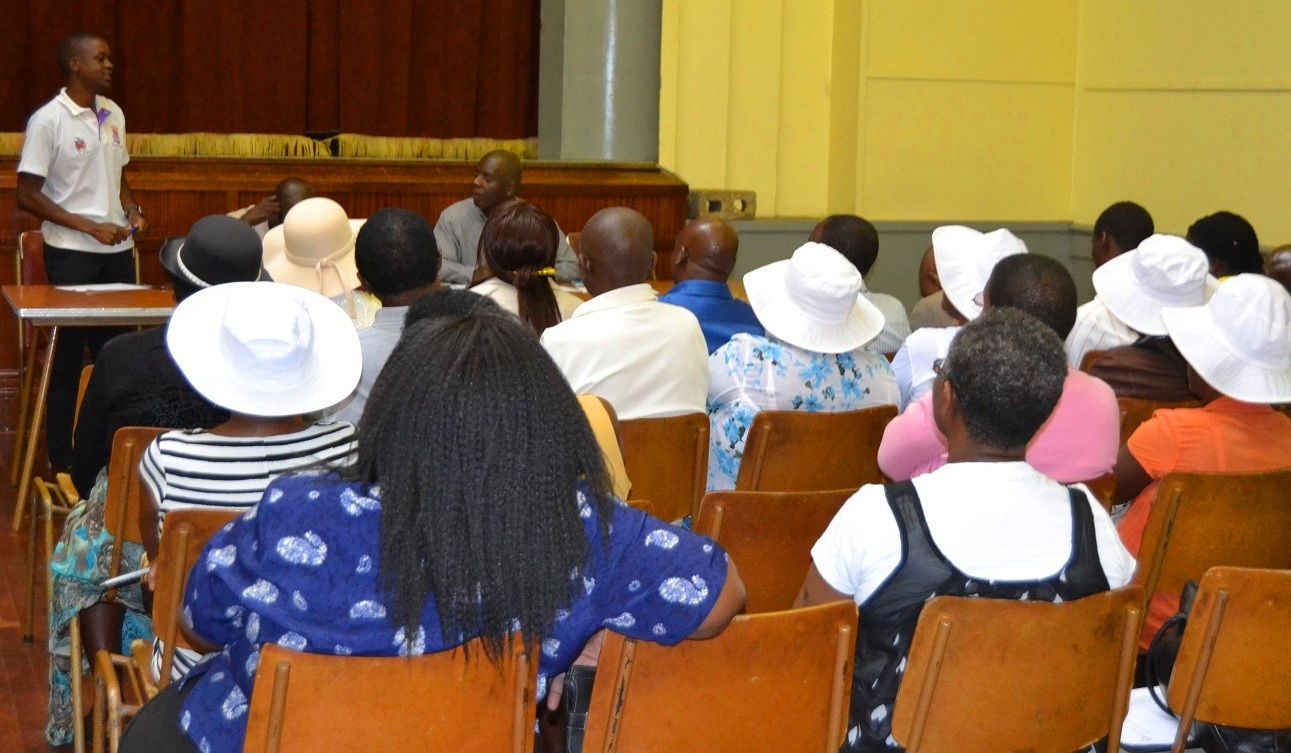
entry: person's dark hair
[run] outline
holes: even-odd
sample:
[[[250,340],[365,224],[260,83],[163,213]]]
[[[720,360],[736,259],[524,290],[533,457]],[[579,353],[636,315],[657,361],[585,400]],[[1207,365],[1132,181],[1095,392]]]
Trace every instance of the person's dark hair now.
[[[78,32],[67,36],[60,41],[57,51],[59,71],[66,77],[71,75],[71,61],[80,55],[85,45],[102,38],[97,35],[86,32]]]
[[[1204,251],[1209,258],[1224,265],[1222,274],[1263,273],[1263,258],[1259,250],[1259,242],[1255,231],[1249,222],[1239,215],[1225,210],[1198,219],[1188,230],[1186,238],[1190,243]]]
[[[355,262],[359,273],[372,292],[378,296],[392,295],[433,283],[437,279],[441,260],[431,226],[421,215],[405,209],[383,208],[372,214],[359,230],[355,243]]]
[[[968,433],[975,440],[991,447],[1009,449],[1025,446],[1050,416],[1062,392],[1067,372],[1067,362],[1062,342],[1052,329],[1020,310],[991,308],[962,328],[953,340],[943,366],[943,372],[959,403]]]
[[[589,504],[598,517],[604,540],[613,503],[610,479],[599,446],[565,378],[529,331],[490,300],[466,291],[445,291],[421,299],[440,314],[408,323],[373,388],[358,428],[357,459],[345,473],[352,480],[380,484],[380,583],[392,605],[391,617],[411,642],[428,601],[433,598],[445,641],[461,634],[482,636],[490,657],[498,658],[515,630],[532,646],[546,632],[559,609],[568,608],[588,557],[589,543],[581,518]],[[576,491],[584,483],[590,494]]]
[[[879,248],[879,238],[876,228],[868,221],[856,215],[832,215],[822,220],[818,227],[818,233],[814,233],[814,239],[837,250],[853,264],[863,276],[867,276],[877,259]]]
[[[1130,251],[1136,249],[1141,243],[1155,232],[1154,223],[1150,214],[1143,206],[1131,201],[1121,201],[1111,205],[1102,212],[1095,221],[1093,231],[1095,238],[1105,232],[1114,240],[1121,251]]]
[[[553,273],[560,239],[559,227],[551,216],[527,202],[513,201],[500,206],[491,213],[481,233],[478,250],[495,276],[517,290],[519,318],[540,335],[549,327],[560,321],[559,309],[546,272]]]
[[[410,306],[404,320],[405,329],[417,321],[447,316],[460,317],[472,316],[476,309],[492,303],[490,299],[466,290],[457,290],[447,287],[442,287],[420,298]]]
[[[1052,329],[1064,341],[1075,324],[1077,292],[1074,281],[1069,271],[1059,261],[1037,254],[1018,254],[1007,257],[996,264],[986,285],[986,295],[991,307],[1012,307],[1031,315]]]

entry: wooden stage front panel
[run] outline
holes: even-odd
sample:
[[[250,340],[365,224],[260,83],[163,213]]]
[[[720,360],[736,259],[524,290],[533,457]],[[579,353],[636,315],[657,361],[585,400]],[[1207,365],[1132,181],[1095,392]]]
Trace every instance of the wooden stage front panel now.
[[[432,225],[446,206],[470,195],[475,163],[332,159],[328,160],[134,157],[126,170],[134,196],[146,212],[150,230],[139,242],[143,282],[158,284],[166,281],[155,255],[165,237],[185,234],[193,222],[205,215],[228,212],[254,203],[269,194],[281,178],[297,176],[310,182],[317,194],[337,200],[351,217],[362,218],[383,207],[402,207],[422,214]],[[553,215],[565,232],[577,231],[597,210],[610,206],[629,206],[651,220],[655,230],[658,276],[668,277],[668,251],[685,222],[688,186],[677,177],[655,165],[527,162],[521,195]],[[0,157],[0,284],[15,284],[14,256],[20,232],[40,227],[35,218],[16,208],[16,157]],[[0,430],[12,429],[16,411],[14,400],[17,360],[16,323],[6,306],[0,316]]]

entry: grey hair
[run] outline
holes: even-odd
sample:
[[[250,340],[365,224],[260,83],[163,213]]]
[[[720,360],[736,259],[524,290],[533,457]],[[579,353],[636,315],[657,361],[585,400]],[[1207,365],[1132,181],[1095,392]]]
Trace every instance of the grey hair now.
[[[961,329],[952,342],[943,370],[960,404],[968,433],[973,439],[992,447],[1007,449],[1024,446],[1047,420],[1062,393],[1067,371],[1067,362],[1062,342],[1051,328],[1016,308],[989,309]]]

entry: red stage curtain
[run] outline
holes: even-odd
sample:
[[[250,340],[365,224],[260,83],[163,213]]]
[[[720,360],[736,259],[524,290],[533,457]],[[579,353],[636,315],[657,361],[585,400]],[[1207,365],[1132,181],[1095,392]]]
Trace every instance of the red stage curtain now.
[[[69,3],[58,0],[28,0],[10,4],[0,28],[0,131],[23,131],[28,116],[63,85],[54,54],[59,40],[69,32],[86,31],[106,37],[112,48],[115,68],[112,96],[125,108],[131,132],[253,132],[294,134],[333,131],[399,136],[519,138],[536,135],[539,0],[302,0],[191,2],[136,0],[126,3]]]

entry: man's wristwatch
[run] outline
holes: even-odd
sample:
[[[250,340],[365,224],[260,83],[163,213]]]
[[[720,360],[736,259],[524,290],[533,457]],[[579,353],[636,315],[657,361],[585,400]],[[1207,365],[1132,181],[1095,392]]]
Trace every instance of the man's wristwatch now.
[[[145,217],[146,216],[139,204],[133,202],[127,209],[127,214],[129,211],[133,211],[141,217]]]

